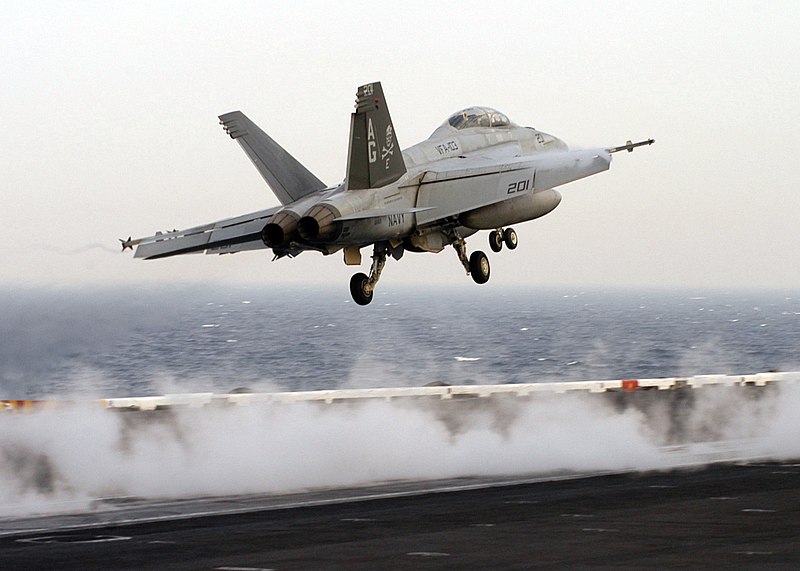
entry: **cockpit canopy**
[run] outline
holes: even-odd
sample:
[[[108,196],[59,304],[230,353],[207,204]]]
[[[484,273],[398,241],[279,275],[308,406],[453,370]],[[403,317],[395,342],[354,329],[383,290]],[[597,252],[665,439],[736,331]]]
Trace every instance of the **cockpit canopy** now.
[[[447,122],[453,127],[460,130],[475,127],[508,127],[513,125],[505,115],[493,109],[485,107],[470,107],[457,112],[450,116]]]

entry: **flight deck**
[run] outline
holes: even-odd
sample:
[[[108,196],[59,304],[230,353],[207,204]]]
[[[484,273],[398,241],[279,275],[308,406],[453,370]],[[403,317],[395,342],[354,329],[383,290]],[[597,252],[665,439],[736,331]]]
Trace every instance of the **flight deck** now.
[[[769,372],[756,374],[489,385],[451,385],[288,392],[197,393],[99,399],[88,402],[49,400],[0,400],[0,419],[39,422],[66,412],[61,418],[111,418],[119,428],[120,462],[128,462],[136,437],[155,436],[159,446],[171,451],[171,439],[191,441],[188,419],[219,418],[214,430],[236,434],[243,429],[231,420],[243,415],[267,416],[262,439],[291,437],[279,427],[286,418],[295,418],[294,431],[307,422],[331,422],[324,429],[355,422],[357,431],[274,461],[298,464],[295,486],[252,493],[207,494],[191,492],[190,483],[204,467],[220,468],[231,482],[243,477],[242,468],[216,448],[205,451],[195,441],[186,445],[212,463],[180,473],[188,492],[183,494],[96,494],[83,503],[45,502],[36,510],[0,516],[0,556],[6,569],[42,567],[101,569],[113,561],[116,568],[205,569],[406,568],[540,568],[593,567],[790,568],[800,563],[800,453],[793,407],[800,390],[800,372]],[[439,456],[451,446],[474,463],[448,465],[449,472],[402,472],[406,463],[436,464],[423,448],[406,450],[390,439],[383,449],[364,449],[363,433],[378,425],[362,424],[364,410],[373,410],[392,432],[408,433],[410,424],[394,425],[393,410],[412,411],[411,422],[427,422],[425,430],[407,437],[422,440],[445,436]],[[337,480],[310,486],[301,473],[339,462],[332,476],[348,470],[353,458],[361,458],[374,480]],[[158,477],[158,459],[147,460],[156,478],[175,477],[163,455],[165,473]],[[533,456],[534,464],[503,463],[512,454]],[[558,432],[583,424],[585,430],[564,441]],[[471,448],[476,431],[478,440],[497,437],[485,446]],[[399,472],[374,470],[395,461]],[[649,448],[624,456],[625,449],[645,446]],[[604,458],[622,454],[618,462],[605,463]],[[520,444],[528,430],[532,447]],[[550,449],[539,465],[538,449]],[[104,459],[98,457],[96,470],[103,471]],[[623,421],[606,425],[607,417]],[[277,478],[266,469],[264,479]]]

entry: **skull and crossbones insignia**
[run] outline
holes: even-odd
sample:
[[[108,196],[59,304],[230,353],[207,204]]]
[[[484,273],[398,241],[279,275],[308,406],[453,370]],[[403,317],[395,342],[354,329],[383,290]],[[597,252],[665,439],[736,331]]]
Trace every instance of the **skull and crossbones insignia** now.
[[[385,145],[381,149],[381,159],[386,161],[386,168],[389,169],[389,161],[387,157],[394,154],[394,147],[393,130],[391,125],[388,125],[386,129],[385,140]]]

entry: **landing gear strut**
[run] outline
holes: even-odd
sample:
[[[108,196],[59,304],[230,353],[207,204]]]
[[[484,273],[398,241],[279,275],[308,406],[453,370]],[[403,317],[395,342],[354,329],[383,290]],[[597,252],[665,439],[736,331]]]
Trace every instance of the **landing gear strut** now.
[[[489,245],[493,252],[501,252],[504,243],[509,250],[512,250],[516,248],[518,244],[518,238],[514,228],[506,228],[505,230],[499,228],[490,232],[489,237]]]
[[[373,297],[374,289],[379,280],[387,259],[388,249],[385,244],[380,245],[376,243],[374,247],[372,258],[373,262],[371,267],[369,276],[363,273],[357,273],[353,275],[350,281],[350,289],[353,300],[360,305],[367,305],[372,301]]]
[[[457,232],[453,231],[451,238],[451,243],[458,255],[460,260],[466,271],[473,279],[477,284],[484,284],[489,280],[490,274],[490,266],[487,256],[481,251],[474,251],[471,256],[467,257],[466,243],[464,239],[459,236]]]

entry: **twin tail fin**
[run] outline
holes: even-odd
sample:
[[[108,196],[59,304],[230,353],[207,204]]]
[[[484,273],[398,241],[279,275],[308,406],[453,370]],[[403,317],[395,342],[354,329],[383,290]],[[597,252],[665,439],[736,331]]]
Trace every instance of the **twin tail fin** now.
[[[396,181],[407,171],[384,96],[380,82],[375,82],[358,87],[356,99],[356,111],[352,114],[346,178],[346,188],[350,190],[379,188]]]
[[[288,204],[316,191],[326,188],[326,185],[262,130],[241,111],[235,111],[219,116],[220,123],[231,138],[238,142],[282,204]]]

